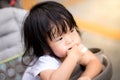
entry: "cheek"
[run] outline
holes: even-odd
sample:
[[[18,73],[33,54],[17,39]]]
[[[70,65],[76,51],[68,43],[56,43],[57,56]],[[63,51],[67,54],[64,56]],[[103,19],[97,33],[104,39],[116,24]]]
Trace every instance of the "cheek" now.
[[[48,39],[48,44],[50,48],[51,48],[55,55],[59,57],[63,57],[66,56],[67,47],[65,45],[63,41],[61,42],[53,42]]]
[[[61,57],[67,56],[66,55],[67,48],[61,44],[58,46],[57,45],[53,47],[51,45],[51,48],[56,56]]]
[[[75,35],[73,37],[76,44],[80,44],[81,43],[81,39],[80,35],[76,32],[72,35]]]

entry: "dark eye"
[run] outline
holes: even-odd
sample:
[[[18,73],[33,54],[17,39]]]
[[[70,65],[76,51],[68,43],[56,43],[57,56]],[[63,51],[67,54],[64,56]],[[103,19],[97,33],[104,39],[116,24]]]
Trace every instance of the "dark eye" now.
[[[63,39],[63,37],[60,37],[56,38],[56,41],[59,41]]]
[[[71,29],[70,32],[73,32],[74,30],[75,29]]]
[[[64,38],[60,37],[59,40],[62,40]]]

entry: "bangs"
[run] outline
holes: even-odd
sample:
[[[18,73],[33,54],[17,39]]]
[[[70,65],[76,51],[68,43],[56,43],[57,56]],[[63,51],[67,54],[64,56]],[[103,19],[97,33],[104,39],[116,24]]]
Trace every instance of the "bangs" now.
[[[65,7],[60,4],[47,4],[47,6],[44,6],[45,4],[41,6],[43,7],[39,6],[41,7],[40,9],[38,5],[37,10],[38,11],[34,12],[33,19],[35,18],[35,20],[34,20],[35,22],[30,22],[34,24],[35,23],[36,23],[37,30],[36,28],[37,32],[38,30],[39,35],[41,35],[41,39],[45,39],[44,40],[48,37],[50,40],[54,39],[56,35],[58,36],[62,35],[62,34],[67,32],[69,30],[74,29],[72,28],[77,27],[76,23],[72,15]],[[34,27],[36,26],[34,25],[33,25]]]
[[[57,22],[57,20],[55,21],[51,21],[50,25],[51,23],[50,27],[51,27],[48,34],[50,35],[48,35],[51,41],[53,39],[57,36],[60,36],[65,33],[67,33],[67,31],[72,29],[77,26],[74,24],[73,25],[73,21],[72,23],[69,19],[65,19],[65,18],[61,16]]]

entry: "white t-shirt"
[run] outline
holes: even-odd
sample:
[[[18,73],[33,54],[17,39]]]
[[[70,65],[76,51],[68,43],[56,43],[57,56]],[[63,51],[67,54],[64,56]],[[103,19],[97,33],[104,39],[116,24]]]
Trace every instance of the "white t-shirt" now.
[[[49,69],[56,69],[61,65],[61,61],[55,58],[48,55],[43,55],[45,56],[41,56],[38,60],[33,66],[29,66],[26,70],[23,76],[22,80],[41,80],[39,76],[38,75],[41,71]]]
[[[38,75],[41,71],[49,69],[54,69],[54,70],[58,68],[61,64],[61,61],[60,60],[55,58],[48,55],[44,55],[43,57],[42,55],[34,65],[27,68],[23,76],[22,80],[41,80],[39,76]],[[88,50],[85,46],[81,44],[80,47],[81,47],[81,51],[83,54]]]

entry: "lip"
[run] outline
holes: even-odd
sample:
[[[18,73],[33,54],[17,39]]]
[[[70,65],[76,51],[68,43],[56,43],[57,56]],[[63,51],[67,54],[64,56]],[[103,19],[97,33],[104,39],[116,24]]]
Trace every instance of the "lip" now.
[[[70,50],[71,50],[73,46],[76,46],[74,45],[79,46],[81,44],[75,44],[71,46],[67,49]]]

